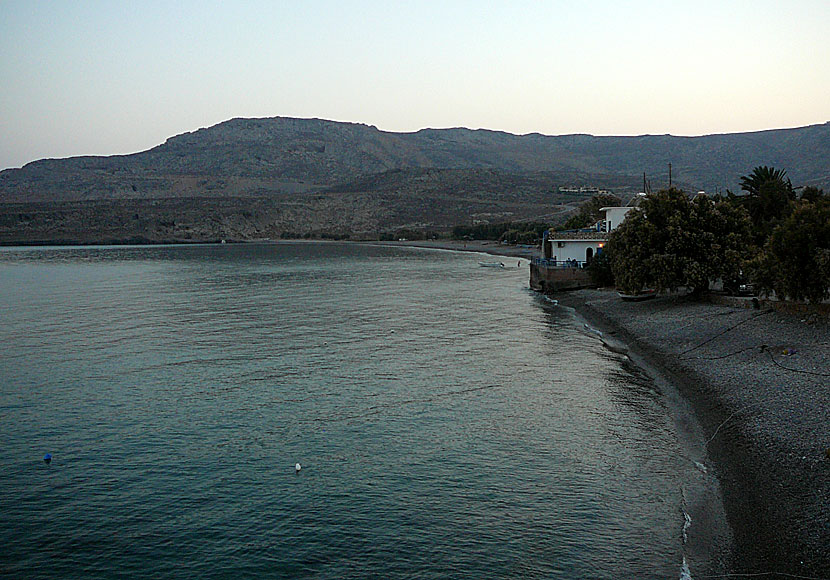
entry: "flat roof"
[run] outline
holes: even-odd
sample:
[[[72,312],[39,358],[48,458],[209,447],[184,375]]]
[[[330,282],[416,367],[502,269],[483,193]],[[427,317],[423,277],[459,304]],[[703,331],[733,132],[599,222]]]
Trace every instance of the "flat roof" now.
[[[575,240],[594,241],[604,241],[608,239],[608,232],[554,232],[548,234],[548,241],[571,241]]]

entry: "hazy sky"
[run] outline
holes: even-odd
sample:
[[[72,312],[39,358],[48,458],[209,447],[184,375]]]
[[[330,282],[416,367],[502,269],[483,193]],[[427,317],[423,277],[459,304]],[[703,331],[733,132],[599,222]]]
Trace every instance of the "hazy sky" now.
[[[135,152],[153,147],[171,136],[236,117],[298,116],[367,123],[388,131],[412,131],[427,127],[465,126],[521,133],[664,134],[694,135],[808,125],[830,121],[830,0],[558,1],[519,2],[421,1],[160,2],[72,1],[57,2],[0,0],[0,168],[16,167],[38,158]]]

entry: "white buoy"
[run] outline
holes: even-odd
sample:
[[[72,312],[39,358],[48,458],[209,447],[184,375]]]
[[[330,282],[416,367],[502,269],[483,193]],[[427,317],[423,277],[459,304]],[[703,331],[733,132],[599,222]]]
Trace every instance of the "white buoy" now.
[[[296,463],[295,466],[295,473],[299,473],[301,469],[302,468],[300,463]]]

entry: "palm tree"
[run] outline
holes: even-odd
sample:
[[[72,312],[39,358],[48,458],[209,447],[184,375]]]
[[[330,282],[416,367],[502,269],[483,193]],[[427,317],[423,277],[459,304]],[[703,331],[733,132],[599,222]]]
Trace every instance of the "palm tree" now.
[[[741,176],[741,189],[747,192],[748,194],[757,196],[760,192],[762,186],[768,183],[774,183],[788,190],[792,190],[792,186],[790,180],[786,176],[786,170],[780,170],[765,166],[759,166],[754,168],[750,176]]]
[[[764,166],[754,167],[751,174],[741,177],[741,189],[745,191],[747,195],[733,198],[748,211],[753,223],[755,241],[760,247],[778,223],[792,212],[792,202],[796,197],[790,180],[786,175],[786,171]]]

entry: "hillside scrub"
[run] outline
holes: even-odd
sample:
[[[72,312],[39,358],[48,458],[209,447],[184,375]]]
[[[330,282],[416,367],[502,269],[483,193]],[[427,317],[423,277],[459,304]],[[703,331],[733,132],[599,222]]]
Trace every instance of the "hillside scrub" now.
[[[541,240],[543,232],[549,228],[548,224],[537,222],[504,222],[489,224],[478,224],[469,226],[459,225],[453,228],[451,237],[458,240],[465,239],[494,240],[505,241],[511,243],[517,243],[536,244]]]

